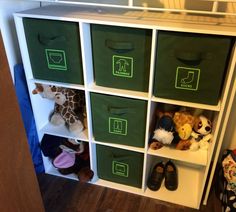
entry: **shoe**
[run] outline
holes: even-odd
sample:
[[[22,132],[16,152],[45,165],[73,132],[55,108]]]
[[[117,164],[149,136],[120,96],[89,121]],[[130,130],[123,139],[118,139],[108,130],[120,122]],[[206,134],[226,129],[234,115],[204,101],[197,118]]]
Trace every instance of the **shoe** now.
[[[164,162],[160,162],[158,163],[157,163],[153,169],[151,174],[148,180],[147,185],[150,190],[157,191],[160,187],[164,178],[165,175],[164,174],[165,167],[163,163]]]
[[[165,186],[168,190],[173,191],[177,189],[178,185],[178,178],[177,171],[176,167],[172,161],[168,161],[165,166],[165,172],[164,170],[165,176]]]

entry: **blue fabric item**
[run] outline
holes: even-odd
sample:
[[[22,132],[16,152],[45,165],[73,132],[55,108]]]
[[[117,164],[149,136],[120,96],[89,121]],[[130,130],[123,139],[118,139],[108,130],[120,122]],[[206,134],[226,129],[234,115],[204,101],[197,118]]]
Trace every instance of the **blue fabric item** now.
[[[27,137],[30,148],[32,158],[34,165],[34,166],[36,173],[40,173],[44,172],[44,169],[42,157],[37,132],[34,118],[31,105],[25,76],[24,71],[23,65],[22,64],[18,64],[14,66],[14,73],[15,87],[16,93],[18,100],[23,121],[26,132]]]

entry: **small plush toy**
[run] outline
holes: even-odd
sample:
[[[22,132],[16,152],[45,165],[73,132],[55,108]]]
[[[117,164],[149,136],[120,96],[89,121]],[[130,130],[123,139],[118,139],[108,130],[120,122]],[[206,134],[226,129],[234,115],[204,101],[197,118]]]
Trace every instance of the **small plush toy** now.
[[[176,146],[176,149],[181,150],[188,150],[191,145],[190,138],[191,140],[192,132],[192,128],[194,124],[195,118],[195,117],[190,114],[191,113],[185,111],[183,112],[179,111],[181,112],[176,112],[174,115],[173,120],[175,124],[175,129],[178,134],[180,140],[178,142]]]
[[[50,122],[55,125],[60,125],[65,124],[71,132],[77,135],[84,129],[84,126],[83,122],[85,118],[85,96],[83,91],[59,87],[49,85],[37,84],[36,82],[36,88],[31,92],[34,94],[39,94],[44,98],[51,99],[55,101],[54,110],[51,115],[50,118]]]
[[[170,145],[172,142],[174,138],[174,124],[172,118],[170,114],[161,114],[158,121],[157,122],[151,142],[150,147],[150,148],[155,150],[160,148],[164,145]]]
[[[89,150],[88,143],[80,141],[73,139],[69,139],[57,136],[45,134],[42,139],[40,147],[44,156],[50,158],[54,167],[62,174],[65,175],[72,174],[76,174],[80,182],[86,182],[90,181],[93,177],[94,173],[90,168],[90,163]]]
[[[204,116],[202,115],[200,115],[196,120],[194,125],[193,130],[191,142],[190,150],[195,151],[199,149],[206,150],[209,148],[209,142],[212,137],[213,137],[211,133],[212,129],[212,124],[210,120]]]
[[[61,174],[65,175],[72,174],[72,173],[76,174],[80,182],[87,182],[91,180],[92,179],[94,174],[90,167],[89,151],[88,144],[84,142],[75,140],[73,139],[67,139],[69,140],[64,140],[59,147],[63,150],[62,151],[57,157],[53,159],[53,164],[58,170]]]

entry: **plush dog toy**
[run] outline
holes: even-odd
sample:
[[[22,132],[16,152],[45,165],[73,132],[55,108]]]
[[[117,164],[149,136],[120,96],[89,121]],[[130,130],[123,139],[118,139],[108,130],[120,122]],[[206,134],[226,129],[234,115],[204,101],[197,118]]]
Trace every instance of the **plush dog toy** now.
[[[59,87],[49,85],[37,84],[36,82],[36,88],[31,92],[34,94],[39,94],[44,98],[50,99],[55,101],[54,110],[51,115],[50,118],[50,122],[55,125],[60,125],[65,124],[71,132],[77,135],[84,129],[84,125],[83,122],[85,118],[85,96],[83,91]]]
[[[190,150],[195,151],[199,149],[207,150],[209,147],[209,142],[212,137],[213,137],[211,133],[212,129],[212,124],[210,120],[204,116],[202,115],[200,115],[196,120],[194,125],[193,130],[191,142]]]
[[[76,174],[80,182],[86,182],[90,181],[93,177],[94,173],[90,168],[90,163],[89,150],[88,143],[80,141],[73,139],[69,139],[61,137],[45,134],[42,139],[40,147],[45,157],[49,157],[52,161],[53,166],[62,174],[65,175],[72,174],[72,173]]]
[[[61,174],[65,175],[72,174],[72,173],[76,174],[80,182],[85,182],[90,181],[93,177],[94,173],[93,172],[90,168],[90,164],[89,153],[88,143],[83,142],[72,139],[68,139],[61,143],[62,144],[58,147],[62,149],[62,151],[57,157],[53,159],[53,164],[58,170]]]

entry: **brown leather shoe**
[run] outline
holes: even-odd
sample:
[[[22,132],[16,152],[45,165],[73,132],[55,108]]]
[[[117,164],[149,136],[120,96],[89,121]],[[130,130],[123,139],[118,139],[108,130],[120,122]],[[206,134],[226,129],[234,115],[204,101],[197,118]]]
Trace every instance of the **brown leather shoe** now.
[[[163,163],[164,162],[161,162],[157,163],[154,167],[150,176],[148,180],[147,185],[150,190],[157,191],[160,187],[164,178],[164,173],[165,167]]]

